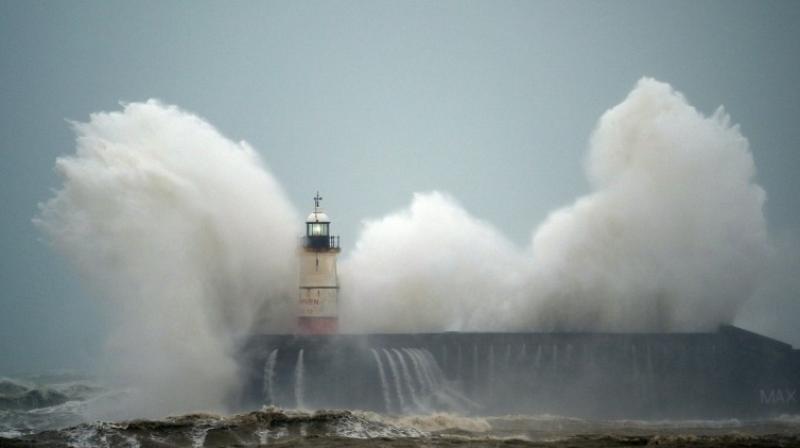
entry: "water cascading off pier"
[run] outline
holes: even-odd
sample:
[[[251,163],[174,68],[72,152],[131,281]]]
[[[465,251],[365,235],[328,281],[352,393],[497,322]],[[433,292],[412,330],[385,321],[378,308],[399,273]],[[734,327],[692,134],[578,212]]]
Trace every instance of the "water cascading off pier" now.
[[[443,411],[486,414],[545,413],[591,417],[643,418],[756,416],[799,411],[797,402],[776,397],[786,397],[799,387],[800,353],[789,345],[730,326],[722,326],[716,333],[626,334],[600,333],[461,333],[354,335],[261,335],[252,338],[242,354],[249,384],[242,399],[249,408],[267,405],[289,407],[361,409],[398,414]]]

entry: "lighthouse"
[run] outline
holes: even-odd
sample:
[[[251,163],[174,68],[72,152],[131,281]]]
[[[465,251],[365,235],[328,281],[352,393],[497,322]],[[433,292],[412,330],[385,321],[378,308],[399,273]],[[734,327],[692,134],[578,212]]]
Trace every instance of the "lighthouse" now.
[[[330,219],[320,206],[321,198],[318,191],[314,199],[314,208],[306,221],[306,232],[303,238],[299,256],[299,288],[297,314],[297,334],[335,334],[338,329],[338,281],[336,259],[339,252],[339,237],[330,234]]]

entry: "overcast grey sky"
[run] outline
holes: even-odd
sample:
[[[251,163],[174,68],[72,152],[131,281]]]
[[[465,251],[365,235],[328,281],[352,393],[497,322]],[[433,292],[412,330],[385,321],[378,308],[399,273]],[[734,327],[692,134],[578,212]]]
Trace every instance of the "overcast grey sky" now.
[[[119,103],[157,98],[199,114],[233,140],[246,140],[257,149],[301,212],[310,207],[315,190],[321,191],[346,251],[357,237],[359,222],[408,205],[413,191],[441,190],[451,193],[469,212],[495,225],[519,245],[527,245],[534,228],[549,212],[588,190],[581,164],[590,132],[602,112],[621,101],[639,78],[647,75],[672,84],[705,114],[723,104],[750,140],[760,182],[769,194],[766,212],[773,235],[795,237],[800,230],[798,202],[800,163],[800,2],[689,1],[685,2],[445,1],[365,2],[16,2],[0,1],[0,140],[0,374],[51,368],[85,366],[97,351],[105,332],[92,304],[64,261],[53,255],[31,223],[38,206],[60,183],[52,168],[56,157],[74,151],[74,139],[66,119],[85,121],[92,111],[119,109]]]

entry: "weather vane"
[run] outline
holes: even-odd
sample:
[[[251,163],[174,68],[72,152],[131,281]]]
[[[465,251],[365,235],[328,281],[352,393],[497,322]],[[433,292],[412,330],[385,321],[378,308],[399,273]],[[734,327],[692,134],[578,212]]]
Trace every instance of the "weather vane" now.
[[[315,202],[315,207],[318,208],[319,208],[319,203],[323,198],[319,196],[319,191],[317,191],[316,196],[313,198]]]

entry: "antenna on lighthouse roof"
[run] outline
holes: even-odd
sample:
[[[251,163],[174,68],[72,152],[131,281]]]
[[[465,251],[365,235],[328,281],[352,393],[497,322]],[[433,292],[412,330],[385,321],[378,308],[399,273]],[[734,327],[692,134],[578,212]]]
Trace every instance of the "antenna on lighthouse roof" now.
[[[316,196],[313,198],[315,202],[315,210],[319,208],[320,204],[319,204],[320,202],[323,198],[320,196],[319,191],[317,191]]]

